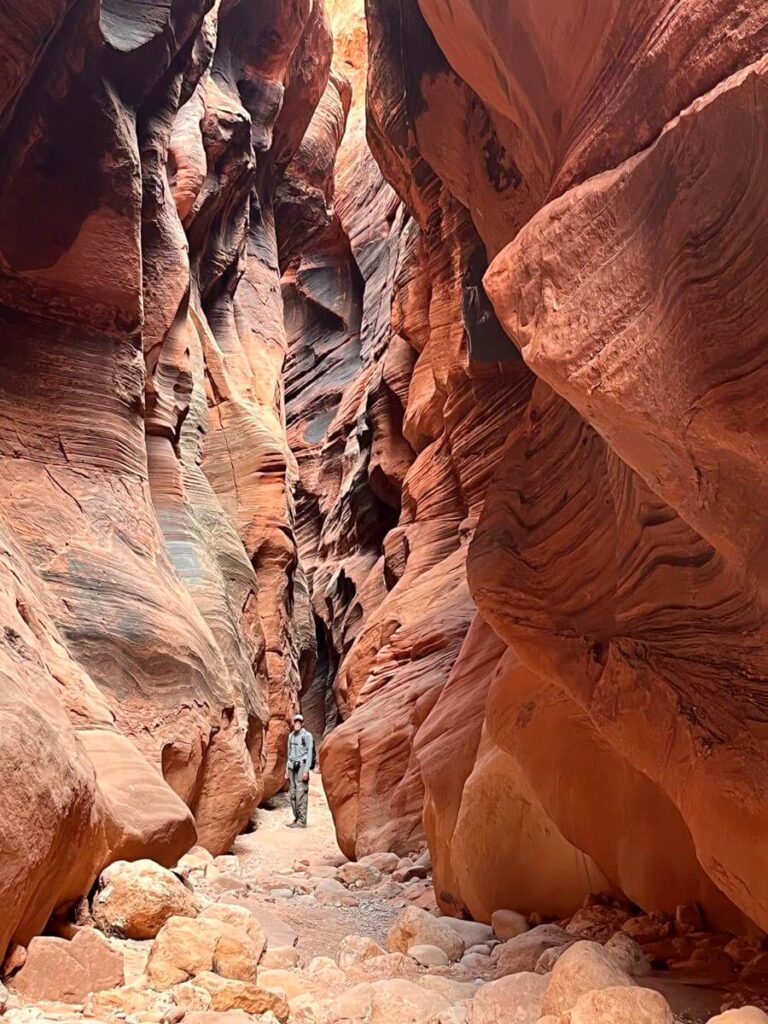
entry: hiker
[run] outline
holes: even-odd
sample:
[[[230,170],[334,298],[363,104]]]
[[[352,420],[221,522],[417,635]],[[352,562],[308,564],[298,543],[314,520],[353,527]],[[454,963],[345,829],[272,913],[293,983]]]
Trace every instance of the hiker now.
[[[310,770],[315,767],[316,761],[315,743],[312,734],[303,727],[304,718],[300,713],[295,713],[293,720],[293,728],[288,738],[286,777],[289,781],[291,805],[294,817],[292,822],[286,826],[290,828],[307,828],[307,816]]]

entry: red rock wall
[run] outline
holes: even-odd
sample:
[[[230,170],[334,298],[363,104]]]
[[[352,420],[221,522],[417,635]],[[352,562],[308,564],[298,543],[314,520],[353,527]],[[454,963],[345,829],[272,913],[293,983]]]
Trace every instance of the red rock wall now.
[[[315,646],[314,628],[292,529],[296,463],[285,440],[282,366],[286,352],[273,210],[276,185],[303,136],[328,80],[332,43],[321,3],[199,2],[179,4],[18,2],[0,11],[4,66],[0,99],[0,559],[3,576],[0,831],[2,838],[0,952],[40,930],[52,912],[87,892],[98,870],[115,858],[149,856],[169,865],[196,840],[221,853],[247,823],[259,799],[281,786],[285,733]]]
[[[375,158],[411,214],[402,234],[390,329],[416,353],[404,404],[402,435],[417,454],[403,481],[399,522],[381,541],[387,595],[369,610],[337,672],[337,695],[345,720],[324,747],[323,764],[342,846],[350,854],[417,844],[423,821],[432,849],[443,907],[486,919],[498,905],[565,914],[591,889],[613,885],[649,909],[697,899],[713,922],[735,928],[768,922],[760,864],[764,835],[761,687],[765,681],[759,402],[764,328],[762,144],[767,8],[730,1],[683,5],[650,0],[631,14],[622,4],[441,3],[372,2],[367,5],[369,44],[368,136]]]

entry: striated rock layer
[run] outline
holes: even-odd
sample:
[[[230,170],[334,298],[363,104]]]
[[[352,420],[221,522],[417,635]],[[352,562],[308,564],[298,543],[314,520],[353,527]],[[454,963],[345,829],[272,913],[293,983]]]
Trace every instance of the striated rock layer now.
[[[311,119],[328,80],[332,43],[322,3],[193,2],[181,4],[14,0],[0,15],[4,67],[0,99],[0,567],[3,578],[0,833],[2,837],[0,955],[11,941],[25,943],[51,916],[88,891],[97,872],[111,860],[147,857],[171,865],[195,840],[221,853],[248,822],[259,799],[280,787],[287,726],[314,651],[314,629],[292,530],[296,463],[286,443],[281,375],[286,350],[274,224],[274,192]]]
[[[442,907],[486,920],[501,905],[556,915],[570,913],[593,888],[616,888],[647,909],[699,901],[711,922],[736,930],[768,923],[760,856],[764,845],[762,687],[766,679],[760,400],[765,330],[763,132],[768,7],[729,0],[676,4],[650,0],[630,13],[624,4],[446,2],[368,2],[368,137],[373,154],[408,211],[399,237],[389,343],[405,341],[415,361],[403,385],[401,435],[416,455],[403,476],[396,524],[381,538],[348,651],[342,649],[335,694],[345,720],[325,744],[322,761],[342,847],[349,854],[414,847],[427,829]],[[381,564],[387,593],[370,601]],[[336,607],[331,631],[347,623]]]

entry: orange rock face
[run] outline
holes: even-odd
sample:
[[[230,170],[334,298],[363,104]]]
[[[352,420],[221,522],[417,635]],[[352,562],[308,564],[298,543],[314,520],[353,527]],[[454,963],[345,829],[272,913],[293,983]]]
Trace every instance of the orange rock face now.
[[[284,738],[315,640],[291,526],[296,465],[285,439],[281,375],[285,346],[272,202],[276,185],[309,123],[328,80],[331,40],[322,4],[240,5],[87,3],[78,6],[17,0],[0,14],[4,67],[0,99],[0,560],[3,596],[0,834],[2,838],[0,951],[12,940],[26,943],[51,915],[88,891],[97,872],[112,860],[148,857],[170,865],[196,840],[216,853],[227,849],[262,797],[281,786]]]
[[[617,888],[647,908],[699,901],[711,921],[733,929],[768,923],[760,860],[764,765],[760,704],[766,620],[762,584],[760,355],[764,329],[762,135],[767,43],[765,5],[644,3],[630,14],[622,4],[442,3],[420,0],[420,5],[369,3],[368,135],[374,155],[411,214],[401,234],[390,330],[416,354],[403,405],[402,434],[417,455],[404,476],[398,521],[381,542],[388,594],[374,607],[363,606],[356,638],[338,669],[337,696],[345,719],[323,748],[323,764],[342,846],[349,853],[413,846],[426,826],[442,907],[486,919],[499,906],[564,915],[592,888]]]

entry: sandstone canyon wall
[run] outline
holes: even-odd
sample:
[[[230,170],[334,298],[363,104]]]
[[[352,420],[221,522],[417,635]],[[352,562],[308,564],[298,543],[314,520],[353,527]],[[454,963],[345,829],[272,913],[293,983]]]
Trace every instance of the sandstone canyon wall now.
[[[714,925],[768,928],[764,873],[766,620],[763,541],[766,209],[764,195],[768,2],[644,0],[632,10],[615,0],[367,0],[202,0],[140,3],[15,0],[0,12],[5,69],[0,80],[0,567],[2,573],[0,861],[0,949],[27,938],[86,891],[109,860],[148,855],[169,864],[196,840],[223,852],[263,798],[279,789],[289,716],[298,703],[323,744],[321,763],[342,849],[349,855],[430,844],[442,909],[486,920],[498,906],[561,917],[593,890],[620,892],[649,910],[698,901]]]
[[[296,463],[286,443],[281,379],[285,344],[274,219],[274,193],[325,89],[333,45],[321,3],[191,2],[20,2],[0,12],[4,62],[0,100],[0,534],[2,538],[3,607],[0,826],[2,838],[0,950],[35,933],[54,911],[82,895],[109,860],[149,855],[169,865],[197,839],[214,852],[226,851],[261,799],[281,786],[285,733],[314,650],[314,629],[292,529]]]
[[[393,291],[392,332],[417,355],[405,399],[402,434],[417,454],[403,480],[400,518],[381,543],[387,595],[365,619],[337,673],[337,696],[347,718],[326,743],[323,762],[342,847],[350,853],[412,846],[427,828],[442,907],[485,919],[499,905],[557,915],[572,911],[590,889],[615,887],[645,908],[699,901],[713,923],[736,929],[768,923],[760,862],[765,843],[763,714],[765,616],[762,562],[761,391],[765,346],[763,151],[767,9],[764,4],[645,2],[637,12],[619,4],[382,3],[369,3],[368,135],[373,154],[409,212]]]

